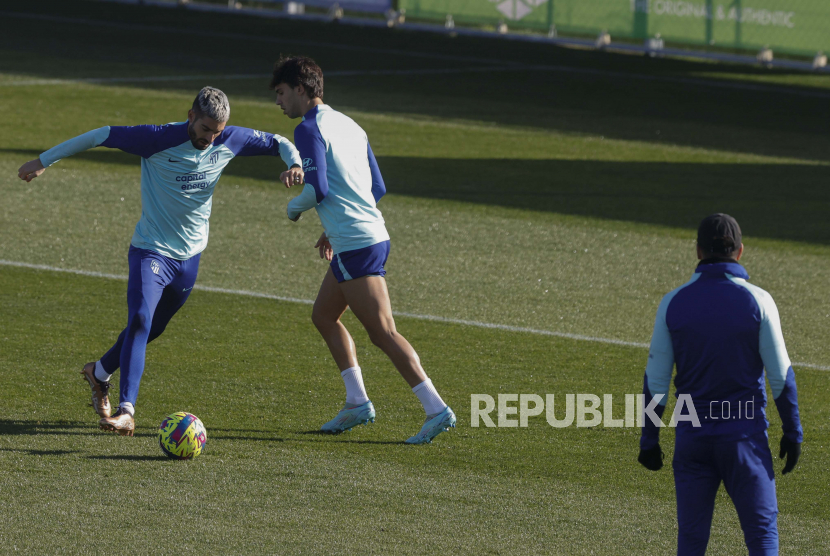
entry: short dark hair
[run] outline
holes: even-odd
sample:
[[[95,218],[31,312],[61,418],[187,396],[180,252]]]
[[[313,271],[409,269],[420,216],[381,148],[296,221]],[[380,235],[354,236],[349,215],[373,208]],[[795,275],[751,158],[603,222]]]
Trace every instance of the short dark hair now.
[[[302,84],[310,99],[323,98],[323,72],[312,58],[301,56],[280,57],[275,65],[270,85],[271,91],[282,82],[294,88]]]
[[[742,242],[742,234],[739,224],[732,216],[722,213],[715,213],[704,218],[699,225],[697,243],[706,257],[725,257],[730,258],[740,249]]]

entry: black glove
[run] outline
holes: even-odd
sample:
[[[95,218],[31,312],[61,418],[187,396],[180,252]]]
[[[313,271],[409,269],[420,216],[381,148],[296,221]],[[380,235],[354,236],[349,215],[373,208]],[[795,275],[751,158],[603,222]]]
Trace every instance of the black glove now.
[[[797,443],[790,440],[783,436],[780,443],[780,450],[779,459],[784,459],[786,455],[786,463],[782,471],[782,474],[786,474],[793,470],[797,464],[801,453],[801,443]]]
[[[654,471],[661,469],[663,465],[663,453],[658,443],[657,445],[650,449],[645,450],[641,448],[638,458],[638,462],[648,469]]]

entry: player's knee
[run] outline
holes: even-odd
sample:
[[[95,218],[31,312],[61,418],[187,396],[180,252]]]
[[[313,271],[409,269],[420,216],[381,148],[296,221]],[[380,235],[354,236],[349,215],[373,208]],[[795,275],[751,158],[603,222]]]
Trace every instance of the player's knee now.
[[[327,315],[320,311],[315,311],[312,312],[312,321],[315,326],[320,332],[324,332],[334,326],[335,326],[339,319],[332,318],[331,316]]]
[[[150,325],[151,324],[150,319],[145,313],[139,311],[132,316],[128,325],[128,330],[130,334],[135,335],[143,333],[149,333]]]
[[[394,329],[380,329],[382,330],[369,331],[370,341],[376,346],[382,349],[396,344],[398,335]]]
[[[746,527],[744,531],[745,542],[751,556],[764,556],[772,554],[778,555],[779,543],[777,524],[772,524],[764,526]]]

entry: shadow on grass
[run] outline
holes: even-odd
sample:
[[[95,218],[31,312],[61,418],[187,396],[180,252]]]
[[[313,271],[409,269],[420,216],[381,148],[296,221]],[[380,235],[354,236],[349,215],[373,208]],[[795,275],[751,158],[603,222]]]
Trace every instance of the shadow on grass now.
[[[411,445],[403,441],[385,441],[363,440],[351,440],[339,439],[338,442],[341,443],[366,444],[377,445],[394,445],[407,446]]]
[[[400,441],[388,441],[366,440],[351,440],[344,438],[341,434],[331,433],[319,430],[313,430],[309,431],[302,431],[295,434],[301,435],[307,435],[323,437],[328,437],[340,443],[370,444],[383,445],[403,445],[407,443]]]
[[[0,448],[0,451],[9,452],[20,452],[35,456],[57,456],[78,453],[80,452],[76,450],[42,450],[22,449],[4,448]]]
[[[390,194],[432,199],[438,199],[681,228],[695,230],[703,217],[714,212],[727,212],[738,219],[746,236],[830,245],[830,227],[825,225],[826,210],[830,203],[830,190],[825,185],[830,166],[818,164],[686,163],[543,159],[539,160],[382,157],[378,158]],[[228,174],[270,181],[274,178],[274,162],[262,156],[232,162],[227,169]],[[138,181],[138,157],[118,151],[95,150],[77,154],[76,158],[98,163],[135,165]],[[20,154],[22,161],[39,155],[37,151],[21,149],[0,149],[0,153]],[[510,178],[506,181],[499,168],[508,170]],[[443,176],[437,180],[423,176]],[[597,142],[597,149],[602,150],[602,142]]]
[[[234,440],[258,442],[285,442],[286,438],[276,437],[257,437],[237,435],[218,435],[208,430],[208,441],[229,440]],[[267,434],[265,431],[263,434]]]
[[[105,460],[139,461],[179,461],[172,458],[170,458],[164,455],[149,456],[145,455],[97,455],[95,456],[87,456],[88,459]]]
[[[55,435],[69,435],[86,436],[98,434],[105,435],[112,435],[117,433],[99,430],[96,422],[66,421],[51,421],[33,420],[29,421],[17,420],[0,420],[0,436],[7,435],[26,435],[30,436],[46,434]],[[136,432],[133,437],[156,437],[156,432]]]
[[[47,434],[70,435],[83,435],[87,436],[99,433],[103,436],[116,434],[93,428],[89,423],[77,421],[36,421],[0,420],[0,436],[7,435],[36,435]],[[223,429],[217,428],[209,430],[209,440],[235,440],[257,442],[287,442],[286,438],[274,436],[266,436],[258,437],[253,435],[273,435],[275,431],[244,429]],[[351,440],[346,437],[317,430],[297,432],[293,434],[326,437],[340,443],[371,444],[384,445],[405,445],[404,441],[356,440]],[[0,451],[23,452],[33,455],[62,455],[77,452],[66,450],[19,450],[3,447]],[[149,460],[160,459],[167,459],[166,456],[142,456],[114,455],[112,456],[89,456],[90,459],[113,459],[134,460],[145,459]],[[154,438],[158,435],[154,432],[136,432],[133,438]],[[85,433],[76,429],[89,428]]]
[[[27,435],[50,434],[67,434],[78,435],[89,434],[93,431],[92,426],[89,422],[69,421],[51,421],[33,420],[29,421],[19,420],[4,420],[0,419],[0,436],[5,435]],[[80,432],[75,429],[91,428],[89,432]]]
[[[208,440],[234,440],[264,442],[285,442],[286,438],[275,436],[269,436],[277,433],[277,431],[271,430],[243,429],[231,428],[219,428],[211,427],[208,431]]]
[[[830,227],[825,225],[826,210],[830,203],[830,190],[826,186],[829,166],[808,164],[770,164],[602,161],[597,160],[437,159],[398,157],[378,157],[390,194],[456,201],[695,230],[703,217],[714,212],[730,213],[739,221],[746,236],[830,245]],[[508,181],[498,169],[503,169],[511,175]],[[440,180],[426,179],[422,176],[443,176]]]

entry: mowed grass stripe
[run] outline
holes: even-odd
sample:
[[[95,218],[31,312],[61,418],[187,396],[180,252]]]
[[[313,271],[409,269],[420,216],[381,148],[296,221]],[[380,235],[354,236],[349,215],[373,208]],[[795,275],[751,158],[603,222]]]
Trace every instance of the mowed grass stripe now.
[[[192,81],[210,79],[235,80],[243,80],[252,79],[265,80],[269,78],[270,74],[200,74],[202,75],[121,77],[103,78],[45,79],[27,80],[0,82],[0,87],[27,86],[66,85],[77,84],[110,84]],[[334,70],[325,72],[326,77],[398,76],[493,72],[498,71],[526,71],[534,68],[527,66],[510,67],[504,66],[485,66],[487,67],[465,68],[411,69],[407,70],[398,69],[380,70]]]
[[[650,344],[646,343],[562,332],[501,324],[481,322],[477,321],[432,315],[425,315],[416,313],[393,311],[394,316],[437,322],[523,333],[564,338],[574,340],[641,348],[648,348]],[[126,281],[129,277],[122,275],[118,275],[75,269],[62,268],[23,262],[0,260],[0,265],[9,266],[54,272],[60,272],[86,276]],[[212,292],[268,299],[309,305],[314,303],[314,300],[291,297],[252,291],[231,289],[197,284],[196,289]],[[812,363],[792,362],[793,366],[822,371],[830,371],[830,366]]]

